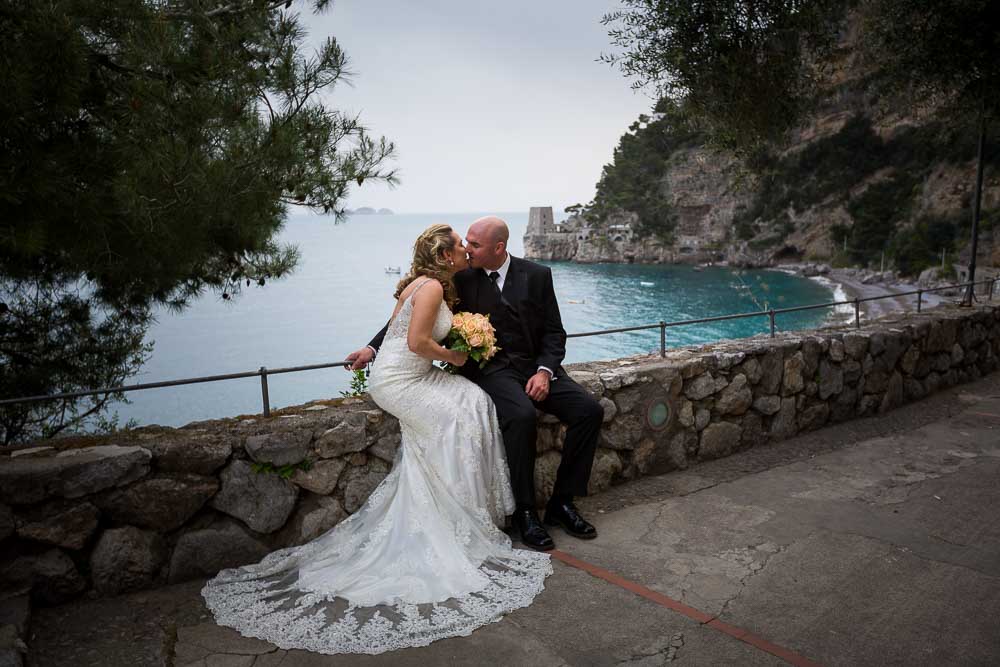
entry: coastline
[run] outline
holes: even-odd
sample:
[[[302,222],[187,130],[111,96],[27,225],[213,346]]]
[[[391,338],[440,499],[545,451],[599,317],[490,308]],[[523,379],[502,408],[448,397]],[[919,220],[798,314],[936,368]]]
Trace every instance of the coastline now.
[[[863,320],[876,319],[889,314],[916,310],[918,298],[917,294],[904,294],[919,289],[919,285],[915,282],[893,280],[882,282],[865,282],[860,269],[831,269],[815,274],[816,265],[786,264],[775,267],[775,269],[803,276],[831,288],[834,292],[834,301],[841,301],[886,296],[890,298],[861,302],[861,314]],[[926,309],[955,301],[957,295],[949,295],[945,292],[923,293],[921,309]],[[832,324],[854,323],[854,307],[850,304],[837,305],[830,317]]]

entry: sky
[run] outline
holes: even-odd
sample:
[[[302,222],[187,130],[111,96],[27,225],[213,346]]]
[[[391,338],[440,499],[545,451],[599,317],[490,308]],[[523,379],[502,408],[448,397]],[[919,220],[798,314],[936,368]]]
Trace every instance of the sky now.
[[[400,184],[392,190],[380,183],[353,189],[346,206],[387,207],[398,213],[524,211],[533,206],[554,206],[557,217],[568,204],[591,201],[601,170],[629,125],[653,106],[650,97],[634,90],[618,70],[596,60],[612,49],[600,17],[618,5],[612,0],[509,0],[499,3],[464,0],[337,0],[324,14],[301,13],[312,45],[332,34],[348,54],[351,85],[338,84],[327,100],[336,109],[360,114],[362,124],[375,136],[384,136],[396,144]]]

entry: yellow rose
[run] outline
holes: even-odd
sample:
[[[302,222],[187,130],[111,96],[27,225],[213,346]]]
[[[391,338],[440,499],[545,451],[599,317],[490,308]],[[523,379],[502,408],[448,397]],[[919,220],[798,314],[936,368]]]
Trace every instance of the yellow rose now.
[[[468,339],[469,345],[474,348],[481,347],[484,343],[483,337],[480,333],[476,333]]]

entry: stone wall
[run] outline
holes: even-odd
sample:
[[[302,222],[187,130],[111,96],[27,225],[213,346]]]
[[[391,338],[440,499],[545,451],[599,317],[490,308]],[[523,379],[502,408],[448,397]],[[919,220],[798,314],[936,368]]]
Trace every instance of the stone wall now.
[[[111,595],[210,575],[223,568],[255,561],[275,548],[304,543],[334,526],[359,507],[388,472],[399,446],[399,423],[364,398],[316,402],[279,411],[269,418],[249,416],[195,423],[179,428],[149,427],[103,438],[58,439],[0,454],[0,599],[56,604],[82,594]],[[567,370],[605,406],[605,419],[591,483],[592,492],[641,475],[678,469],[838,421],[883,412],[943,388],[975,379],[997,368],[1000,351],[1000,311],[990,305],[973,309],[945,308],[881,320],[862,329],[838,328],[738,340],[669,352],[666,359],[648,355],[572,366]],[[536,478],[541,501],[551,490],[565,428],[544,415],[539,424]]]

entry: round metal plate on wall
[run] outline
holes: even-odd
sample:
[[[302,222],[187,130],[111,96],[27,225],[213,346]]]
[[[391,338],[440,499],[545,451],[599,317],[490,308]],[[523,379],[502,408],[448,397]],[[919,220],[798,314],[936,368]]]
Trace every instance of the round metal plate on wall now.
[[[673,418],[674,412],[669,400],[666,396],[661,395],[653,398],[647,402],[645,413],[647,425],[654,430],[658,431],[663,430],[669,427]]]

